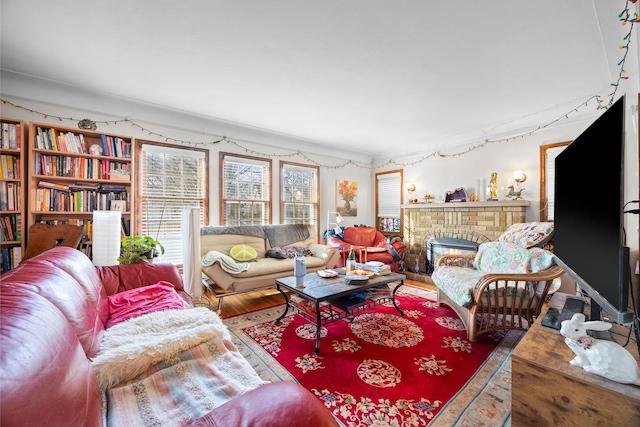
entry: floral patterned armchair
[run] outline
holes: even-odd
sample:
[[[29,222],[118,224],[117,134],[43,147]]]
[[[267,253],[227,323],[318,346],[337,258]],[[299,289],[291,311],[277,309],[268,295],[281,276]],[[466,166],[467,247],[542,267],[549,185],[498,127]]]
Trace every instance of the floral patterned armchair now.
[[[553,234],[553,223],[532,222],[515,224],[506,231],[494,242],[487,242],[480,245],[476,254],[445,254],[436,259],[436,268],[432,275],[432,279],[437,288],[439,302],[446,304],[456,311],[463,323],[470,341],[477,341],[477,335],[500,329],[513,329],[526,330],[540,313],[553,282],[565,272],[555,263],[553,253],[541,247],[549,243]]]

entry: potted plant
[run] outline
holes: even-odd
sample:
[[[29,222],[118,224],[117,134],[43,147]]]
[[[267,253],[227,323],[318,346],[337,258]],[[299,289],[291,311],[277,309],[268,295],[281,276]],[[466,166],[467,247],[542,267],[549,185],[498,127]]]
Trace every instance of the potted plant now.
[[[132,264],[144,262],[158,255],[157,254],[158,249],[162,255],[165,251],[165,250],[161,243],[149,236],[126,236],[121,239],[121,248],[120,255],[118,258],[119,264]]]

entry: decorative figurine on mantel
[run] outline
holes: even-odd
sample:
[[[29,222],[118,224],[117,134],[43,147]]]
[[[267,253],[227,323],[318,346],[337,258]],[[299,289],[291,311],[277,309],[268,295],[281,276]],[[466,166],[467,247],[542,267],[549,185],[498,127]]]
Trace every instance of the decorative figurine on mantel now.
[[[522,198],[521,194],[524,189],[525,188],[522,188],[515,192],[514,185],[509,185],[511,186],[508,186],[509,191],[507,195],[506,196],[507,198],[511,198],[515,200],[520,199]]]
[[[498,201],[498,185],[497,172],[492,172],[490,182],[488,187],[489,193],[489,197],[486,201]]]
[[[600,321],[586,321],[583,313],[575,313],[571,319],[562,321],[561,325],[560,334],[565,337],[565,343],[577,356],[569,362],[574,366],[581,367],[586,371],[620,383],[629,384],[640,386],[640,375],[637,363],[633,355],[619,344],[612,341],[593,338],[587,335],[587,330],[604,331],[611,328],[611,323]]]

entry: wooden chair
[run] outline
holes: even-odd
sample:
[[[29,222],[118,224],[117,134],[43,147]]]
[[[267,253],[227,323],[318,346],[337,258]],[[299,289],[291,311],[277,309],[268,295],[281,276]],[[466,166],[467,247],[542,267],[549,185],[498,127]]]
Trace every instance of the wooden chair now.
[[[541,248],[548,243],[552,235],[552,228],[545,223],[515,224],[514,229],[508,231],[495,242],[486,242],[480,245],[478,254],[444,254],[437,258],[432,279],[437,288],[438,301],[451,307],[458,315],[464,324],[469,341],[476,341],[478,335],[496,330],[510,329],[527,330],[540,314],[554,280],[560,277],[564,272],[554,261],[552,253]],[[523,265],[514,265],[516,259],[521,261]]]
[[[77,248],[81,241],[85,226],[81,225],[62,224],[52,225],[40,223],[36,223],[29,227],[27,245],[22,261],[26,260],[57,246],[64,246]]]

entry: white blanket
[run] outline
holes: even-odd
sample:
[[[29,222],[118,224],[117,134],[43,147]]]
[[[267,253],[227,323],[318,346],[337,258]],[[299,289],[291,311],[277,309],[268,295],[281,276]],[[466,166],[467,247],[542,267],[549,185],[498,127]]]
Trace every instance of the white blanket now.
[[[102,389],[107,389],[136,377],[144,372],[151,366],[218,336],[222,339],[229,339],[229,332],[217,314],[203,307],[182,310],[163,310],[142,315],[117,324],[106,330],[98,353],[92,361],[92,366]]]
[[[221,268],[225,271],[231,274],[237,274],[250,269],[250,264],[247,262],[237,262],[229,256],[220,252],[211,250],[209,251],[203,256],[202,263],[203,266],[209,266],[217,262],[219,263]]]

